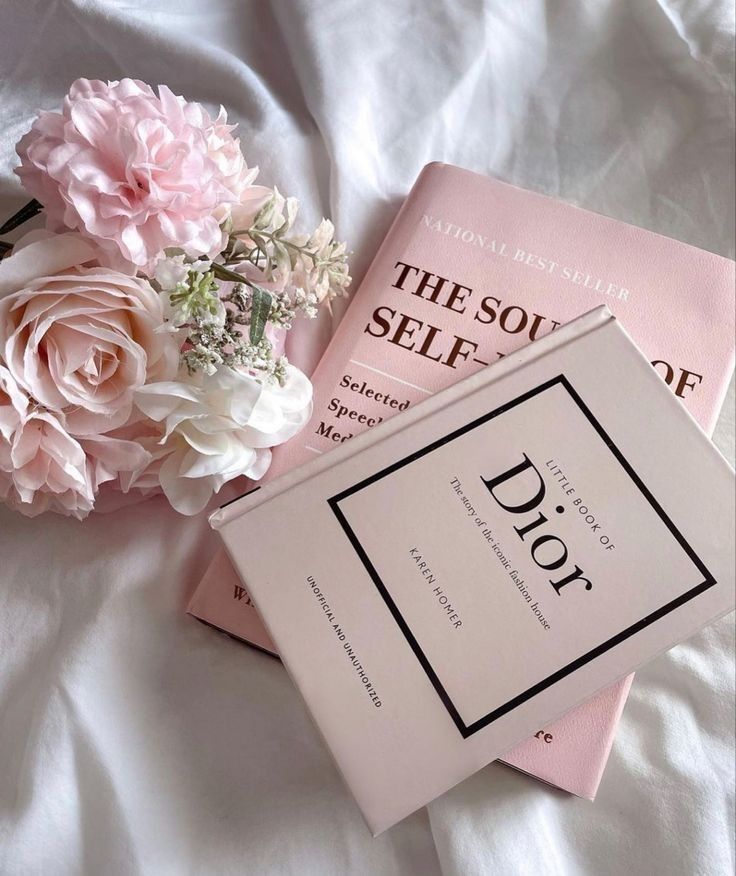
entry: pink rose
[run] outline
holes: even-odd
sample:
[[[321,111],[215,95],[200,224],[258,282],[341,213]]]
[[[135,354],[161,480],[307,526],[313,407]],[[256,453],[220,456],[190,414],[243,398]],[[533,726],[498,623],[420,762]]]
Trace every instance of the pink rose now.
[[[248,169],[223,108],[215,121],[197,102],[188,102],[161,85],[157,94],[145,83],[128,79],[109,83],[80,79],[73,83],[60,112],[42,112],[17,147],[22,165],[16,170],[28,192],[45,205],[48,226],[55,230],[74,229],[98,241],[118,268],[123,260],[151,274],[157,258],[165,247],[179,247],[192,256],[216,256],[227,240],[219,224],[229,216],[230,206],[239,203],[257,171]]]
[[[0,361],[0,438],[5,440],[0,442],[0,468],[6,460],[7,446],[21,422],[21,418],[27,409],[29,401],[19,388],[9,372]]]
[[[48,510],[84,519],[96,503],[100,486],[108,482],[119,489],[151,464],[153,457],[137,440],[129,440],[125,434],[95,436],[77,440],[68,434],[55,414],[38,407],[22,392],[6,367],[0,363],[0,500],[26,516],[33,517]],[[161,492],[156,483],[147,492]]]
[[[81,237],[72,233],[50,237],[18,246],[12,256],[0,262],[0,353],[17,385],[38,404],[56,413],[65,430],[73,436],[95,436],[125,424],[132,413],[134,392],[148,381],[172,379],[178,371],[179,346],[170,333],[159,331],[163,321],[161,300],[147,281],[125,275],[106,268],[94,267],[95,248]]]
[[[51,412],[34,409],[15,382],[7,369],[0,364],[0,498],[13,508],[31,518],[47,510],[53,510],[72,515],[81,519],[88,514],[94,503],[93,489],[85,453],[78,442],[67,434],[56,417]]]
[[[162,492],[157,474],[163,434],[160,424],[152,422],[141,414],[135,412],[126,425],[107,434],[79,439],[81,445],[87,454],[93,481],[97,495],[95,510],[110,511]]]
[[[87,466],[87,458],[79,443],[67,434],[55,416],[49,411],[32,412],[23,420],[3,454],[7,461],[0,471],[0,495],[9,506],[32,518],[48,509],[82,519],[93,509],[94,493]]]
[[[161,323],[160,301],[147,283],[92,266],[96,251],[90,243],[73,234],[46,237],[37,233],[22,240],[11,257],[0,263],[0,500],[29,517],[50,510],[82,519],[91,511],[101,485],[111,481],[118,485],[150,464],[152,455],[125,430],[96,434],[130,417],[133,392],[147,376],[176,374],[179,348],[169,335],[154,331]]]

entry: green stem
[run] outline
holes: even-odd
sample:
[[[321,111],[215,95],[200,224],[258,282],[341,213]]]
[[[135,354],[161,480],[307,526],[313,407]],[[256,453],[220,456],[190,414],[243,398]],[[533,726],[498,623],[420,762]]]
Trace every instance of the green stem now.
[[[231,282],[241,283],[252,287],[253,283],[245,276],[233,271],[218,263],[214,262],[211,265],[211,270],[218,279],[225,280]]]
[[[231,232],[231,238],[243,234],[253,237],[253,234],[265,238],[273,243],[276,238],[274,232],[267,232],[253,228],[238,230]],[[283,238],[276,241],[287,247],[310,257],[315,260],[315,255],[305,246],[301,246]],[[260,250],[261,247],[256,248]]]

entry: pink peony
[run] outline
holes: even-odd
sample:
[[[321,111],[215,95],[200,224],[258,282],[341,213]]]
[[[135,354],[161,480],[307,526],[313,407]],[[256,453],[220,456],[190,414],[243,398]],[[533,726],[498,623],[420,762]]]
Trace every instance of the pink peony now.
[[[22,165],[16,170],[28,192],[44,204],[49,229],[74,229],[98,241],[113,266],[134,265],[150,275],[162,250],[177,246],[193,257],[218,255],[227,240],[219,225],[229,216],[232,205],[240,203],[256,172],[246,165],[223,108],[214,121],[200,103],[188,102],[160,85],[157,96],[147,84],[129,79],[109,83],[79,79],[71,86],[61,112],[42,112],[17,147]]]
[[[69,435],[95,436],[125,424],[132,413],[134,392],[148,381],[170,379],[177,374],[179,351],[177,341],[168,333],[159,330],[163,322],[162,304],[147,281],[95,266],[95,247],[76,234],[52,236],[16,247],[15,253],[0,264],[0,354],[17,384],[32,400],[55,413]]]
[[[231,214],[233,230],[245,239],[250,239],[242,233],[251,228],[257,215],[261,210],[274,196],[273,190],[261,185],[251,185],[243,193],[238,203],[231,208]]]

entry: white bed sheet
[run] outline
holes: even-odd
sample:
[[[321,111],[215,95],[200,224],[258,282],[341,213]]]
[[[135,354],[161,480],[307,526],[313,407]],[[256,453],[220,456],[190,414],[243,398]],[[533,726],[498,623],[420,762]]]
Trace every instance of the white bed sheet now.
[[[183,604],[217,546],[204,518],[183,519],[156,500],[83,523],[48,516],[31,521],[0,510],[0,872],[7,874],[249,873],[352,874],[727,874],[734,866],[733,622],[728,618],[639,672],[596,804],[569,797],[494,764],[375,841],[371,838],[280,665],[183,615]],[[734,225],[733,14],[731,0],[558,0],[554,2],[318,2],[5,0],[0,13],[0,216],[24,202],[13,176],[13,146],[39,107],[54,108],[75,76],[111,79],[132,75],[212,104],[223,103],[238,122],[248,158],[261,166],[263,178],[300,197],[307,220],[330,214],[355,251],[354,274],[359,278],[398,204],[423,164],[435,158],[487,173],[732,256]],[[295,336],[291,356],[311,369],[340,314]],[[718,444],[733,459],[733,393],[719,425]]]

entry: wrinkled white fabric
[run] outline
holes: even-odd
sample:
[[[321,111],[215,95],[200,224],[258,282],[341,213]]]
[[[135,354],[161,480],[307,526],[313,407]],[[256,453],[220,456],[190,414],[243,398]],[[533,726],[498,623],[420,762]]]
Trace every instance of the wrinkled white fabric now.
[[[182,607],[217,546],[204,518],[179,518],[160,498],[83,522],[47,516],[29,520],[0,509],[0,871],[4,874],[449,874],[725,874],[734,871],[733,622],[726,619],[638,673],[597,802],[571,798],[494,764],[375,841],[371,838],[280,664],[184,616]],[[135,76],[206,103],[214,113],[221,102],[240,127],[248,164],[260,164],[262,179],[299,198],[309,223],[328,213],[354,252],[353,273],[359,279],[404,194],[424,163],[434,158],[486,172],[730,256],[734,238],[732,0],[573,0],[516,2],[246,2],[242,0],[4,0],[0,23],[0,215],[6,216],[25,201],[12,174],[14,142],[28,129],[35,109],[56,109],[71,79]],[[290,337],[292,359],[309,372],[340,316],[338,312]],[[718,427],[718,444],[733,459],[733,396]]]

